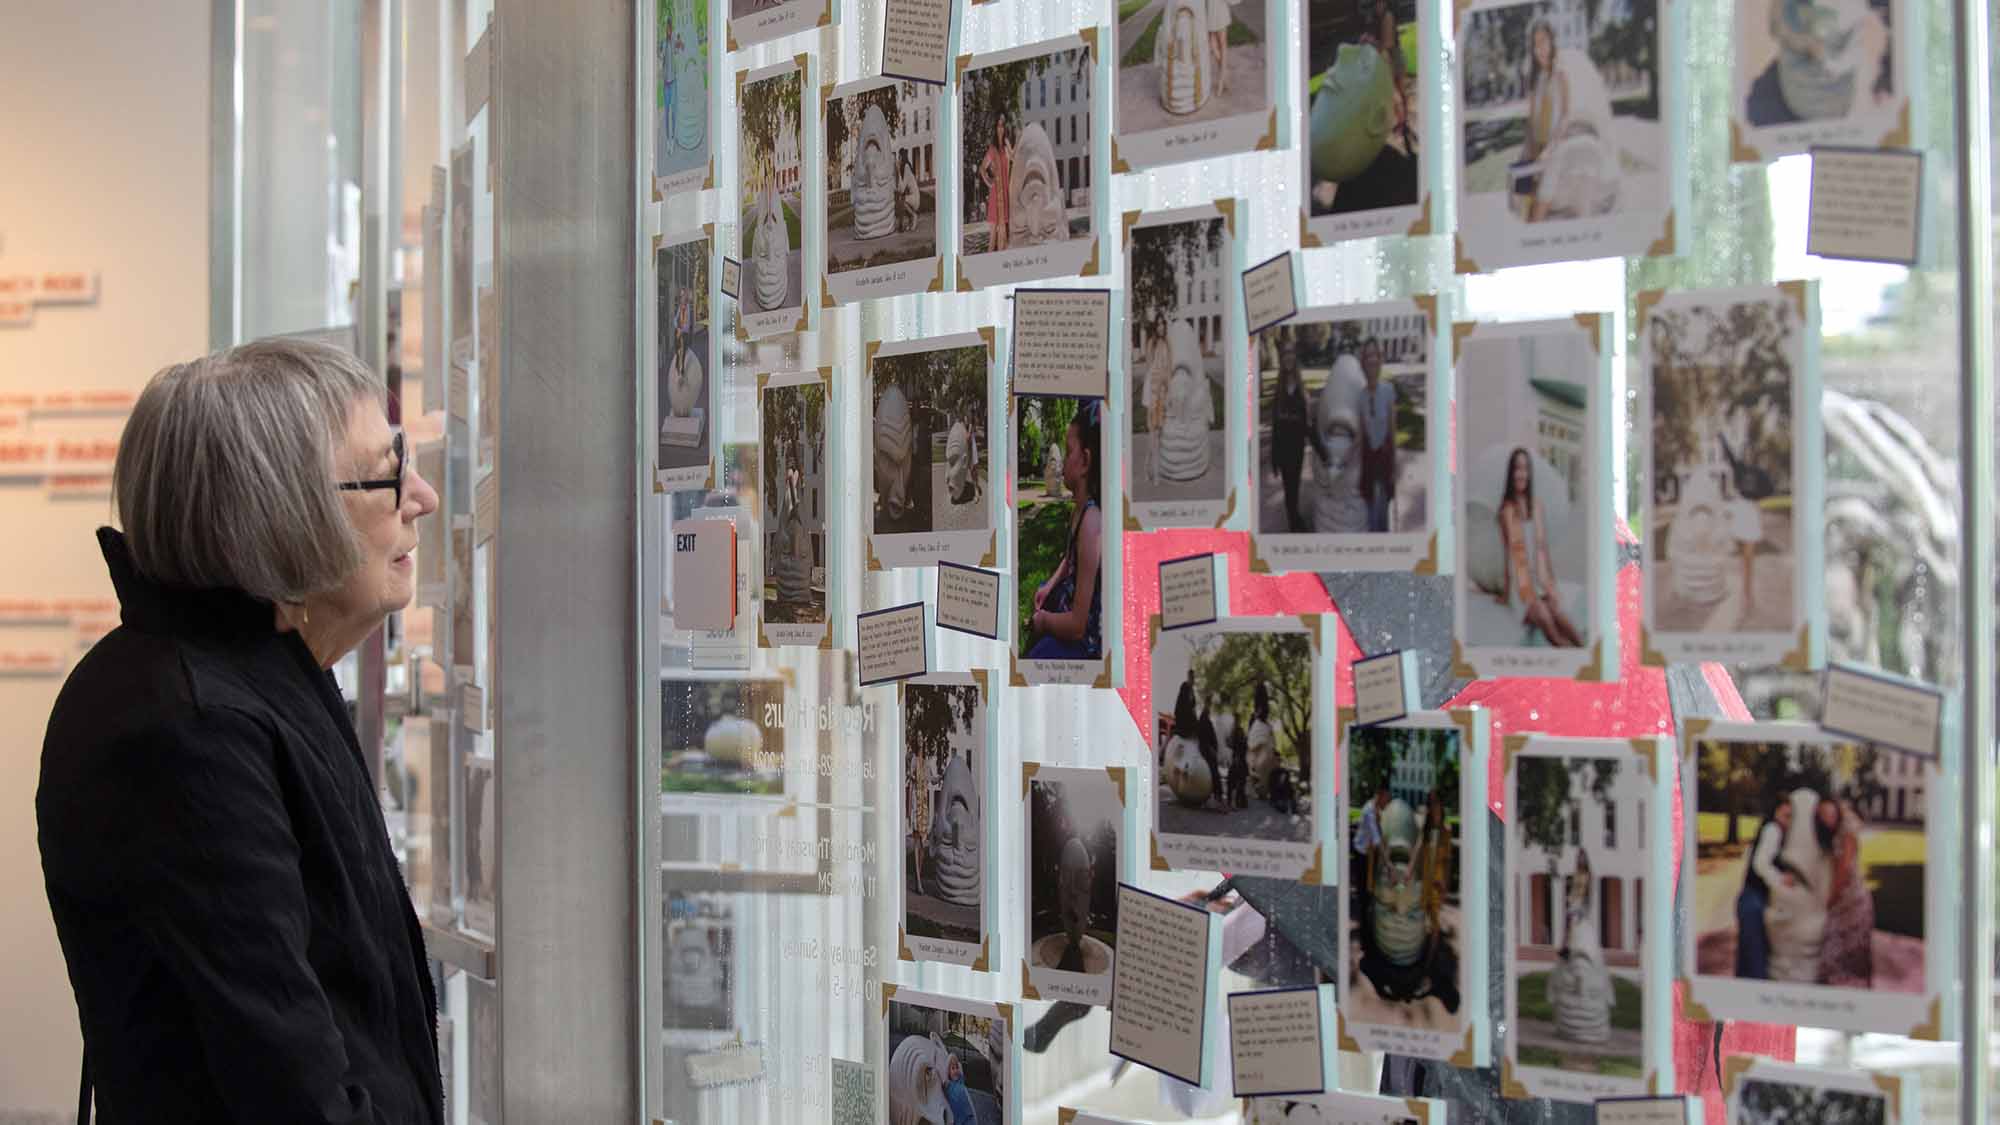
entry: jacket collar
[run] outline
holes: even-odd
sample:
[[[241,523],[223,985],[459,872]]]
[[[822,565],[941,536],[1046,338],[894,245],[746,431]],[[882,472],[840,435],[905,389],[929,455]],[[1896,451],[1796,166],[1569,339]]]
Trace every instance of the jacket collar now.
[[[121,620],[125,625],[141,632],[243,638],[271,636],[277,631],[273,604],[234,588],[189,589],[162,585],[140,575],[134,564],[124,535],[104,526],[96,532],[121,608]]]

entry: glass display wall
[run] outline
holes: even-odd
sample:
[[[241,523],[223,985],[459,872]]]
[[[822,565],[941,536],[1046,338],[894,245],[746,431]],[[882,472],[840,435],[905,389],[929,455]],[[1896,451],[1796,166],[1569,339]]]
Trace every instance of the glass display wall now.
[[[629,84],[578,73],[576,88],[632,92],[631,373],[636,448],[635,901],[634,1081],[647,1117],[672,1122],[898,1121],[1589,1120],[1597,1099],[1699,1094],[1710,1122],[1858,1111],[1864,1120],[1953,1121],[1983,1110],[1993,953],[1990,323],[1989,200],[1986,28],[1945,3],[1238,3],[738,4],[642,0],[633,10]],[[454,1118],[490,1122],[555,1079],[505,1062],[498,884],[497,559],[498,281],[535,262],[494,253],[509,155],[495,150],[501,6],[410,5],[412,98],[436,167],[401,261],[424,409],[405,408],[449,500],[425,535],[426,593],[406,632],[409,715],[400,721],[405,848],[447,989]]]

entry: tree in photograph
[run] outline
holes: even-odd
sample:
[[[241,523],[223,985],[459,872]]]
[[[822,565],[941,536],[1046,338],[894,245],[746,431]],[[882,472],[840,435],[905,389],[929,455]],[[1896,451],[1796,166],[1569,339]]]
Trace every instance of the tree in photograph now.
[[[767,391],[763,397],[762,441],[771,470],[766,476],[765,487],[768,511],[779,513],[787,469],[798,468],[803,472],[807,445],[817,441],[824,431],[825,390],[818,382]]]
[[[1024,480],[1039,480],[1040,472],[1051,444],[1062,449],[1070,422],[1074,419],[1080,399],[1045,396],[1021,396],[1016,400],[1018,412],[1016,462],[1019,476]]]
[[[1517,758],[1515,806],[1510,810],[1524,842],[1543,849],[1550,857],[1551,867],[1563,846],[1582,843],[1569,837],[1571,817],[1585,799],[1595,800],[1600,806],[1607,806],[1621,763],[1614,759],[1596,759],[1537,757]]]
[[[776,177],[775,153],[781,133],[794,131],[798,128],[802,73],[796,70],[787,74],[743,84],[740,111],[745,146],[740,156],[745,163],[746,198],[753,195]]]
[[[1753,826],[1775,808],[1778,794],[1789,791],[1786,744],[1776,742],[1703,741],[1697,744],[1699,808],[1711,811],[1720,804],[1727,819],[1725,845],[1742,843],[1742,820],[1747,813]]]
[[[949,757],[951,736],[955,731],[972,729],[980,708],[980,692],[976,685],[909,684],[905,687],[903,702],[904,739],[907,752],[931,757],[940,770]]]
[[[1279,752],[1294,761],[1301,782],[1311,781],[1312,681],[1313,656],[1309,637],[1303,633],[1238,633],[1221,635],[1217,643],[1191,653],[1190,668],[1199,695],[1235,716],[1238,722],[1247,726],[1253,711],[1255,689],[1261,682],[1269,693],[1271,718],[1277,734]]]
[[[1136,342],[1157,316],[1172,320],[1179,311],[1183,283],[1207,262],[1220,254],[1223,226],[1221,217],[1132,229],[1131,276],[1128,281],[1132,304],[1128,314]]]
[[[1652,422],[1656,501],[1669,504],[1677,500],[1681,475],[1706,463],[1711,442],[1730,464],[1738,492],[1753,500],[1791,492],[1791,391],[1794,374],[1785,349],[1796,324],[1790,300],[1782,298],[1736,302],[1718,310],[1704,307],[1651,314],[1646,324],[1655,365]]]
[[[1816,1125],[1882,1125],[1887,1119],[1887,1099],[1878,1094],[1823,1089],[1783,1082],[1752,1080],[1743,1083],[1737,1095],[1746,1121],[1753,1125],[1790,1125],[1810,1121]]]

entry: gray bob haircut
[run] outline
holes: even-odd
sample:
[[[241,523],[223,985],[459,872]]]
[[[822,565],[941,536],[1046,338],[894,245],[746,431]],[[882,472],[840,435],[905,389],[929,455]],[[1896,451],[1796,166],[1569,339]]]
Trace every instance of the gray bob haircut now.
[[[336,487],[337,461],[357,401],[384,402],[384,386],[354,355],[333,347],[291,338],[254,342],[164,369],[145,386],[124,428],[112,473],[113,494],[134,566],[143,577],[162,585],[185,588],[235,588],[272,603],[293,604],[339,586],[361,564],[361,547]]]

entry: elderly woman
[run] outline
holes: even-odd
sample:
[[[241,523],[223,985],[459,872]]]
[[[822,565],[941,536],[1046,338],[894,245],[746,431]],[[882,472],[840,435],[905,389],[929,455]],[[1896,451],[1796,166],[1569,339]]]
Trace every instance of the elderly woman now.
[[[434,489],[409,468],[405,439],[386,422],[382,384],[351,356],[321,345],[270,340],[165,369],[140,395],[118,447],[112,486],[123,531],[98,532],[123,619],[76,667],[55,703],[46,737],[36,809],[46,886],[79,1012],[85,1048],[84,1081],[106,1122],[443,1122],[433,992],[424,946],[347,710],[328,669],[412,599],[415,523],[439,504]]]

